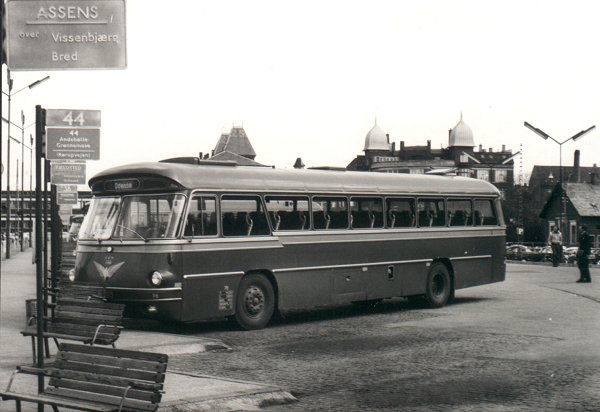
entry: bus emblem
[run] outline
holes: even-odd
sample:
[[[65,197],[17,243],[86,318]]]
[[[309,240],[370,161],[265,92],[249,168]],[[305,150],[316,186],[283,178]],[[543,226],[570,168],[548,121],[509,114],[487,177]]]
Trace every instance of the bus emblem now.
[[[103,279],[105,281],[106,281],[116,273],[116,271],[126,262],[121,262],[114,265],[104,266],[95,261],[93,262],[100,275]]]

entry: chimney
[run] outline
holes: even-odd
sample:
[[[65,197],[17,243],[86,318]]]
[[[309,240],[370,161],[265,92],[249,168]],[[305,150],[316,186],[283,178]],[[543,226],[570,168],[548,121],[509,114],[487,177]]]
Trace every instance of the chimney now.
[[[506,152],[506,146],[504,143],[502,146],[502,152]]]
[[[590,182],[593,186],[594,185],[598,184],[598,177],[597,166],[595,163],[593,166],[593,170],[590,174]]]
[[[431,140],[427,140],[427,147],[430,151],[431,149]]]
[[[391,153],[393,157],[395,153],[395,142],[392,142],[391,147]]]
[[[579,150],[575,150],[574,155],[574,169],[575,183],[579,183],[581,182],[581,178],[580,157],[580,152]]]
[[[294,165],[292,166],[296,169],[304,169],[305,166],[300,157],[299,156],[296,160]]]
[[[483,150],[482,144],[480,144],[479,147],[479,152],[482,152]]]
[[[389,133],[386,134],[387,143],[389,144]]]
[[[493,148],[491,146],[489,149],[490,154],[491,153],[493,152]]]
[[[400,151],[404,151],[405,145],[404,141],[400,141]]]

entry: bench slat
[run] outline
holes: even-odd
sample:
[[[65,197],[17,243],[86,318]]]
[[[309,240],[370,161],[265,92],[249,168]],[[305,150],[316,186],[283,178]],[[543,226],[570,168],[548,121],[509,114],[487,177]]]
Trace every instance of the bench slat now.
[[[59,388],[63,388],[119,397],[122,396],[127,385],[115,386],[112,381],[109,375],[104,378],[110,383],[89,382],[91,381],[64,379],[56,377],[50,379],[49,385]],[[127,397],[130,398],[142,401],[155,403],[160,401],[161,396],[160,393],[153,391],[148,391],[131,388],[127,393]]]
[[[131,382],[135,383],[136,388],[148,391],[159,391],[163,389],[163,383],[164,379],[157,375],[155,379],[145,381],[111,375],[104,375],[94,372],[93,373],[76,371],[67,369],[59,369],[53,368],[48,371],[48,376],[81,381],[101,383],[119,386],[126,386]],[[27,367],[21,367],[22,369]]]
[[[58,361],[89,363],[95,365],[99,365],[113,367],[133,369],[155,372],[163,372],[166,364],[164,363],[152,362],[144,360],[113,356],[109,356],[94,354],[60,352],[55,359]]]
[[[117,356],[122,358],[126,358],[151,361],[155,362],[168,363],[168,355],[160,353],[146,352],[141,352],[132,350],[95,347],[85,346],[67,343],[61,343],[58,348],[63,352],[86,353],[108,356]]]
[[[67,389],[48,387],[45,392],[51,395],[99,403],[103,403],[117,408],[120,403],[122,398],[112,396]],[[124,400],[124,409],[131,409],[143,411],[156,411],[158,404],[129,399]]]
[[[3,400],[20,400],[26,402],[38,403],[38,402],[49,405],[53,405],[73,409],[92,412],[108,412],[117,410],[114,405],[106,405],[78,402],[72,399],[57,397],[41,394],[37,395],[29,394],[24,394],[13,392],[0,392],[0,395]]]
[[[113,367],[102,365],[97,365],[85,364],[74,362],[68,362],[57,360],[54,365],[58,368],[74,371],[90,373],[96,373],[104,375],[109,375],[138,380],[147,380],[159,382],[164,382],[164,378],[165,376],[163,372],[157,372],[129,369],[117,369]]]

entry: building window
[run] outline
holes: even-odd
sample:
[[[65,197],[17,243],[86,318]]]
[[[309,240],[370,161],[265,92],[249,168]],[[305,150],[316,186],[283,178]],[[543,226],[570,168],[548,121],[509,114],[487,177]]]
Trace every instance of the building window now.
[[[503,183],[507,181],[507,172],[509,172],[505,169],[498,169],[494,171],[495,173],[495,182],[498,183]]]
[[[477,172],[477,178],[483,180],[490,182],[489,181],[489,170],[485,169],[478,169]]]

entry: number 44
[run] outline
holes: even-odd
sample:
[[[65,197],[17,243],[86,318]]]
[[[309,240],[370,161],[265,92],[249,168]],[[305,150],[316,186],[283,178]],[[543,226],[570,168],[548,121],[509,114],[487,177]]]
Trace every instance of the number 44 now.
[[[73,118],[73,112],[69,111],[65,117],[64,116],[63,121],[72,127],[73,123],[79,123],[80,126],[83,126],[84,122],[84,116],[83,112],[79,112],[75,118]]]

